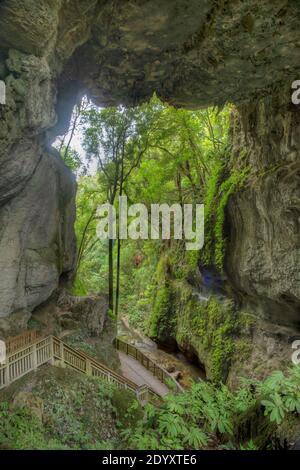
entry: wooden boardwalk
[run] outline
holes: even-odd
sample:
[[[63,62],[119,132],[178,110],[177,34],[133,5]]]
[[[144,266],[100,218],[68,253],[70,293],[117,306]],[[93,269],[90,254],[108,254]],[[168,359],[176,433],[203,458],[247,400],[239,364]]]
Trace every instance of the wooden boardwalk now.
[[[129,390],[135,394],[138,400],[142,403],[149,401],[156,403],[169,392],[167,385],[172,387],[172,390],[178,393],[182,392],[182,387],[167,370],[157,364],[133,345],[127,343],[117,338],[114,343],[119,354],[122,371],[122,375],[117,373],[84,352],[73,348],[54,336],[50,335],[40,339],[36,332],[26,331],[17,337],[10,339],[7,343],[8,354],[4,363],[0,363],[0,389],[4,388],[28,373],[47,363],[64,367],[69,367],[88,375],[101,378],[106,381],[114,383],[117,387]]]
[[[133,358],[127,355],[123,352],[119,351],[119,359],[120,357],[122,375],[133,382],[140,386],[145,384],[161,397],[165,396],[169,391],[168,387],[157,379],[153,374],[149,371],[137,361]]]

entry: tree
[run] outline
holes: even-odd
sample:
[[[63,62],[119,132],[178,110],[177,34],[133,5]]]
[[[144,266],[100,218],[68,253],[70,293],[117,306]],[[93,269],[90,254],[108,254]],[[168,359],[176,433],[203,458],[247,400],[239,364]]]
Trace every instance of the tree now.
[[[107,200],[113,207],[116,203],[117,195],[122,196],[124,191],[124,186],[130,177],[134,169],[138,168],[149,144],[149,138],[151,131],[151,125],[154,120],[154,113],[145,106],[128,109],[121,107],[108,108],[100,110],[94,107],[87,110],[83,113],[84,145],[89,160],[96,159],[98,168],[99,184],[106,193]],[[110,238],[108,247],[109,255],[109,307],[113,312],[114,306],[114,269],[113,256],[114,240]],[[117,243],[117,265],[116,282],[115,313],[117,317],[119,304],[120,282],[121,241],[118,236]]]
[[[85,172],[85,170],[83,162],[78,152],[74,149],[73,149],[69,146],[68,150],[66,147],[62,147],[60,155],[67,167],[71,169],[72,172],[76,174],[81,172],[81,171]]]
[[[84,111],[82,120],[85,150],[89,161],[97,162],[97,174],[93,179],[93,191],[89,194],[86,190],[86,197],[96,201],[92,209],[88,208],[88,213],[83,216],[85,223],[80,226],[79,235],[79,265],[82,261],[89,259],[90,265],[94,266],[91,260],[92,254],[103,261],[103,244],[97,244],[95,235],[91,236],[97,221],[96,209],[97,205],[107,201],[117,207],[118,196],[126,194],[129,203],[142,202],[149,207],[154,203],[203,203],[207,190],[207,185],[223,155],[227,140],[230,109],[220,112],[214,109],[194,111],[180,110],[163,104],[154,96],[150,102],[140,107],[127,109],[123,107],[100,109],[93,107]],[[131,241],[122,241],[118,238],[116,242],[108,240],[108,289],[111,308],[118,316],[120,292],[120,285],[127,276],[121,265],[121,245],[123,253],[126,246],[126,256],[131,251],[127,249]],[[165,244],[154,244],[153,249],[157,251],[158,247],[166,248]],[[145,242],[140,242],[138,250],[142,253]],[[82,179],[86,187],[88,180]]]
[[[88,109],[89,103],[87,99],[83,98],[74,108],[71,119],[69,127],[66,133],[59,138],[55,144],[55,148],[56,147],[62,159],[65,163],[76,175],[85,174],[87,173],[87,168],[79,154],[76,150],[72,148],[72,142],[78,129],[80,125],[81,117],[83,112]]]

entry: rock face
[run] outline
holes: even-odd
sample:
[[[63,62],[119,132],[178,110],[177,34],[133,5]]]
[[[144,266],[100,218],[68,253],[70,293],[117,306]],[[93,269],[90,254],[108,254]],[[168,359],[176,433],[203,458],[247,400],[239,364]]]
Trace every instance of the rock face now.
[[[298,66],[299,20],[300,10],[299,1],[274,0],[236,0],[232,1],[214,0],[153,0],[148,2],[143,1],[127,2],[99,2],[89,41],[76,52],[72,65],[76,68],[77,74],[90,90],[91,95],[100,104],[120,102],[135,103],[150,97],[155,90],[161,98],[179,106],[197,107],[224,103],[228,101],[235,102],[251,98],[260,90],[266,90],[269,86],[293,76]]]
[[[240,121],[235,127],[233,160],[237,161],[242,149],[247,149],[247,155],[243,165],[249,165],[255,172],[248,185],[244,190],[233,196],[229,205],[228,220],[231,227],[230,234],[230,242],[227,259],[227,270],[231,282],[243,298],[243,303],[252,307],[263,318],[282,325],[300,326],[300,145],[300,113],[298,108],[289,102],[290,90],[283,89],[272,96],[242,107],[240,111]]]
[[[15,311],[22,309],[31,310],[48,298],[57,286],[61,273],[68,273],[72,271],[74,261],[75,241],[73,232],[75,187],[73,179],[69,172],[57,158],[52,158],[37,149],[37,153],[40,157],[32,176],[28,180],[23,189],[0,208],[1,235],[0,254],[0,280],[1,316],[5,316]],[[22,169],[18,161],[19,151],[22,157],[22,149],[19,145],[16,150],[15,170]],[[28,150],[27,158],[30,158],[35,149],[33,145]]]
[[[49,142],[65,129],[78,94],[87,92],[96,103],[104,105],[116,103],[134,104],[149,98],[155,90],[161,98],[177,106],[194,107],[222,104],[230,100],[238,105],[241,119],[235,133],[234,158],[242,147],[247,150],[248,163],[259,172],[266,172],[265,177],[232,198],[229,209],[230,243],[227,258],[229,280],[244,302],[251,304],[262,317],[287,324],[299,322],[299,134],[300,108],[290,104],[290,92],[279,93],[279,86],[289,87],[293,80],[299,79],[300,5],[298,0],[173,0],[106,2],[99,0],[5,0],[0,3],[0,79],[5,81],[7,92],[7,104],[0,107],[0,316],[4,317],[23,309],[29,311],[49,297],[61,280],[71,275],[75,256],[75,241],[73,229],[75,184],[72,176],[59,159],[49,148]]]
[[[63,289],[58,299],[58,307],[62,310],[63,314],[58,318],[60,323],[65,327],[71,326],[76,328],[80,331],[85,331],[89,336],[94,337],[92,336],[98,337],[102,333],[107,316],[108,310],[108,300],[106,296],[75,297],[70,295],[65,291]],[[67,325],[62,323],[67,321]]]

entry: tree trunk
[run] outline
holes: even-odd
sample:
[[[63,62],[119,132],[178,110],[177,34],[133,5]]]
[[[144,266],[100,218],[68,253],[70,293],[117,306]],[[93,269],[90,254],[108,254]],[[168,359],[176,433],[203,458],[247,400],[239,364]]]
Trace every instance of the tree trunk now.
[[[111,239],[109,239],[109,308],[113,313],[114,305],[114,293],[113,272],[113,240]]]
[[[118,236],[117,245],[117,267],[116,288],[115,310],[115,315],[117,319],[118,316],[119,307],[120,287],[120,275],[121,253],[121,243],[120,236]],[[119,194],[121,198],[123,195],[124,172],[124,168],[125,146],[125,136],[124,136],[122,152],[121,166],[120,185],[120,192]],[[119,229],[120,227],[120,219],[119,221]]]
[[[117,318],[118,314],[119,306],[120,286],[120,272],[121,252],[121,242],[120,238],[118,238],[117,253],[117,271],[116,286],[116,290],[115,309],[115,315]]]

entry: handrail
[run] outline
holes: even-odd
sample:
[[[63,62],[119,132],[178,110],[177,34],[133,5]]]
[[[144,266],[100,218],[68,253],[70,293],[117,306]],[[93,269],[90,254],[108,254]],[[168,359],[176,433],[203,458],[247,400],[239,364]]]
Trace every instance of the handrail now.
[[[52,352],[51,337],[47,337],[27,345],[23,344],[22,348],[14,351],[7,354],[5,363],[0,365],[0,389],[6,387],[23,376],[42,365],[52,360]]]
[[[9,337],[6,341],[6,352],[7,354],[11,354],[21,349],[30,345],[36,341],[37,341],[38,337],[38,332],[34,330],[28,330],[14,337]]]
[[[84,366],[80,369],[80,363],[72,363],[68,364],[81,371],[84,372],[88,369],[88,366],[91,366],[95,368],[114,379],[120,383],[127,384],[129,388],[136,390],[140,387],[130,380],[110,369],[92,357],[80,350],[78,350],[68,345],[58,338],[53,336],[54,344],[58,345],[63,345],[63,357],[61,354],[61,350],[56,349],[56,351],[54,346],[54,358],[60,360],[63,358],[64,362],[68,363],[69,362],[65,355],[66,352],[71,354],[75,357],[84,362]]]
[[[161,366],[156,363],[152,360],[146,355],[134,346],[116,337],[115,342],[115,347],[120,351],[133,358],[139,362],[157,378],[162,382],[168,385],[169,380],[174,386],[176,392],[180,393],[184,391],[184,389],[168,371]]]
[[[84,352],[79,350],[79,351],[68,345],[58,338],[53,336],[49,336],[26,345],[23,341],[21,348],[13,352],[10,351],[7,355],[5,364],[0,364],[0,389],[4,388],[28,373],[47,363],[56,364],[65,367],[69,367],[93,377],[99,377],[115,384],[119,387],[126,389],[134,393],[139,401],[143,403],[150,401],[157,403],[160,399],[159,395],[146,385],[140,386],[123,376],[112,370]],[[34,338],[29,335],[27,337]]]

